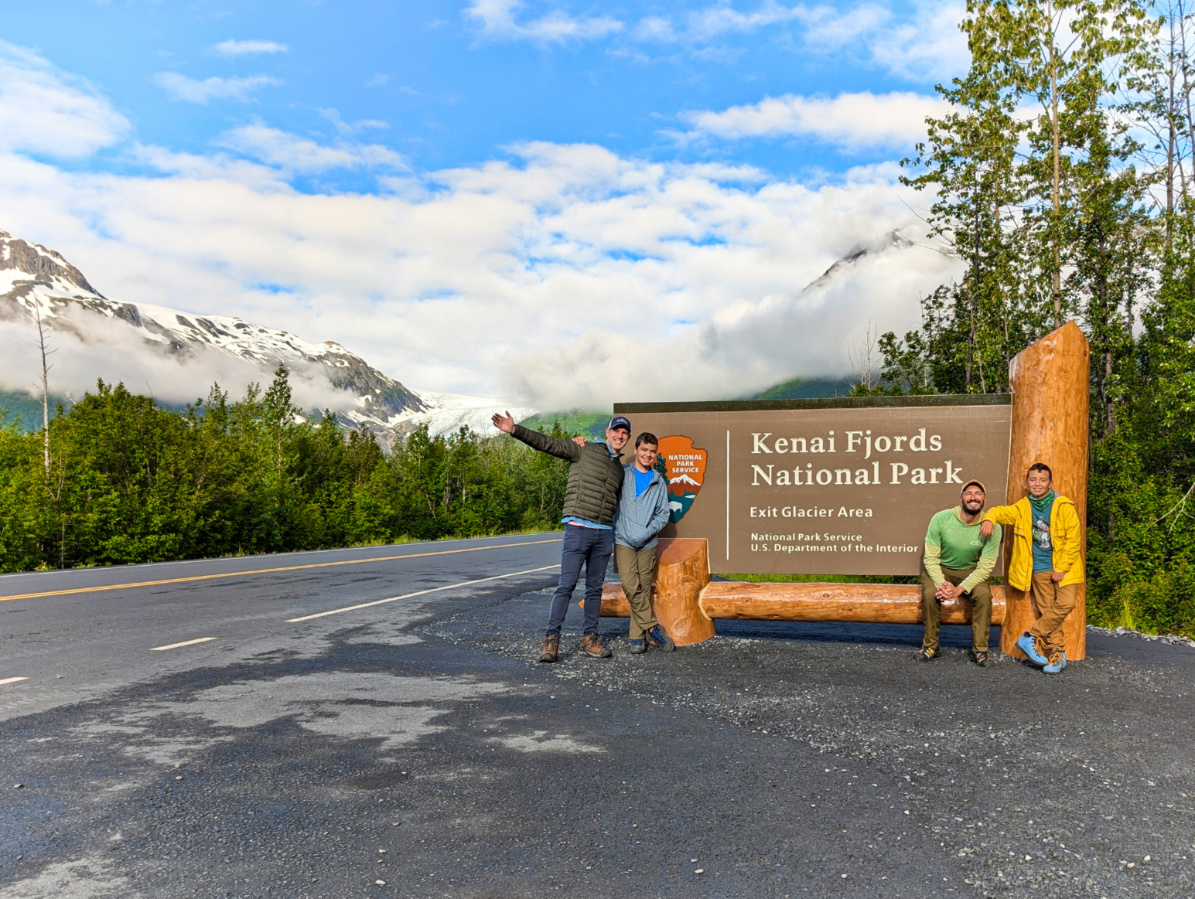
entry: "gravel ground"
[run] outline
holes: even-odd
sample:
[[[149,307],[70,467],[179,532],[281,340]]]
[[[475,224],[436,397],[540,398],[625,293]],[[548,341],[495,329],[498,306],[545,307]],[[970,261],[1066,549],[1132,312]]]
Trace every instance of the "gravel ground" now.
[[[828,816],[860,827],[858,796],[870,789],[868,775],[902,785],[895,796],[917,837],[955,860],[970,895],[1012,897],[1195,897],[1195,725],[1192,696],[1195,654],[1188,646],[1090,629],[1087,660],[1073,663],[1058,677],[1048,678],[1031,665],[996,654],[995,663],[983,670],[968,661],[969,628],[945,627],[943,657],[926,665],[912,656],[920,640],[920,627],[721,622],[717,638],[670,654],[629,655],[625,619],[602,619],[602,635],[616,653],[610,661],[593,660],[576,655],[576,631],[566,632],[560,664],[535,666],[550,591],[541,591],[423,625],[421,632],[468,648],[495,653],[593,693],[631,697],[708,720],[711,731],[729,725],[760,746],[791,740],[803,752],[812,747],[825,775],[841,769],[845,775],[805,808],[788,808],[787,814]],[[745,801],[770,804],[780,800],[762,783]],[[580,615],[572,611],[566,627],[578,628]],[[895,836],[871,832],[877,844]]]

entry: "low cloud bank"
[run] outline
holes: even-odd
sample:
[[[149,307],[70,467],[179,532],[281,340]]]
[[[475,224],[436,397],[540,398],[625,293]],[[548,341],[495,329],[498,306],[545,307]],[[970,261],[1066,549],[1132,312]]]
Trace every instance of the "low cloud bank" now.
[[[153,397],[164,404],[179,405],[206,398],[212,385],[218,383],[233,401],[241,399],[250,383],[257,383],[265,391],[273,379],[273,370],[202,345],[183,356],[164,352],[140,339],[124,323],[86,314],[86,321],[73,323],[85,329],[86,341],[70,331],[54,330],[48,334],[50,393],[65,395],[76,401],[96,389],[97,379],[113,385],[122,382],[130,392]],[[0,322],[0,346],[5,350],[5,365],[0,370],[0,389],[40,394],[41,363],[36,328],[27,323]],[[307,411],[327,408],[338,411],[354,408],[355,398],[350,392],[333,389],[319,366],[312,365],[291,370],[290,381],[295,404]]]

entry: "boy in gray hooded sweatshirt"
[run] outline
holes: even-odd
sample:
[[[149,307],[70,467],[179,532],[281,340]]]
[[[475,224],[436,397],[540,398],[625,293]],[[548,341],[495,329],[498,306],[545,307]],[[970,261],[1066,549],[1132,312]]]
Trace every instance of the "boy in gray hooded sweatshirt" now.
[[[651,599],[657,544],[657,535],[669,521],[670,510],[666,480],[654,468],[657,459],[658,439],[652,433],[642,432],[635,440],[635,462],[626,466],[614,526],[615,560],[622,585],[631,607],[630,633],[631,654],[645,653],[649,644],[668,652],[675,648],[674,642],[652,615]]]

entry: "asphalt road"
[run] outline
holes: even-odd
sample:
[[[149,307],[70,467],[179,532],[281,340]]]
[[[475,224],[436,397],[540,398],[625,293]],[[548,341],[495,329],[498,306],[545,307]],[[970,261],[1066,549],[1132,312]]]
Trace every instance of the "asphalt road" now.
[[[158,897],[867,896],[1193,896],[1195,847],[1193,650],[1092,634],[1089,658],[1052,679],[1009,659],[983,671],[965,661],[966,629],[945,628],[945,657],[927,665],[912,661],[918,628],[724,623],[714,640],[670,654],[627,655],[624,620],[603,620],[613,660],[583,659],[574,650],[580,615],[570,618],[561,664],[534,664],[559,550],[555,534],[0,578],[0,897]]]

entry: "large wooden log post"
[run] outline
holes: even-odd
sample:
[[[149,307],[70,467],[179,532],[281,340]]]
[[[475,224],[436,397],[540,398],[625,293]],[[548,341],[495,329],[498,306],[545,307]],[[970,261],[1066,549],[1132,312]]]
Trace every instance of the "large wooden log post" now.
[[[653,601],[653,609],[655,616],[679,647],[701,642],[715,636],[714,622],[703,612],[700,603],[702,593],[710,583],[707,540],[675,538],[660,541],[657,565],[656,591]]]
[[[703,592],[710,583],[707,540],[691,538],[660,538],[657,559],[657,571],[652,603],[654,615],[678,646],[686,646],[705,641],[715,635],[714,623],[703,611],[700,603]],[[630,617],[630,605],[620,585],[607,583],[604,588],[600,614],[605,617]]]
[[[1016,356],[1010,364],[1010,386],[1013,397],[1007,502],[1011,504],[1028,494],[1024,478],[1029,465],[1041,461],[1052,469],[1054,491],[1073,499],[1082,529],[1081,558],[1086,563],[1086,511],[1089,433],[1089,344],[1078,326],[1071,322],[1050,333]],[[1018,659],[1026,656],[1014,647],[1017,638],[1032,627],[1039,616],[1028,595],[1009,586],[1007,615],[1001,630],[1001,651]],[[1076,608],[1064,623],[1065,650],[1069,660],[1085,659],[1086,615],[1086,584],[1079,585]],[[1005,558],[1010,558],[1012,536],[1011,529],[1006,529]]]

